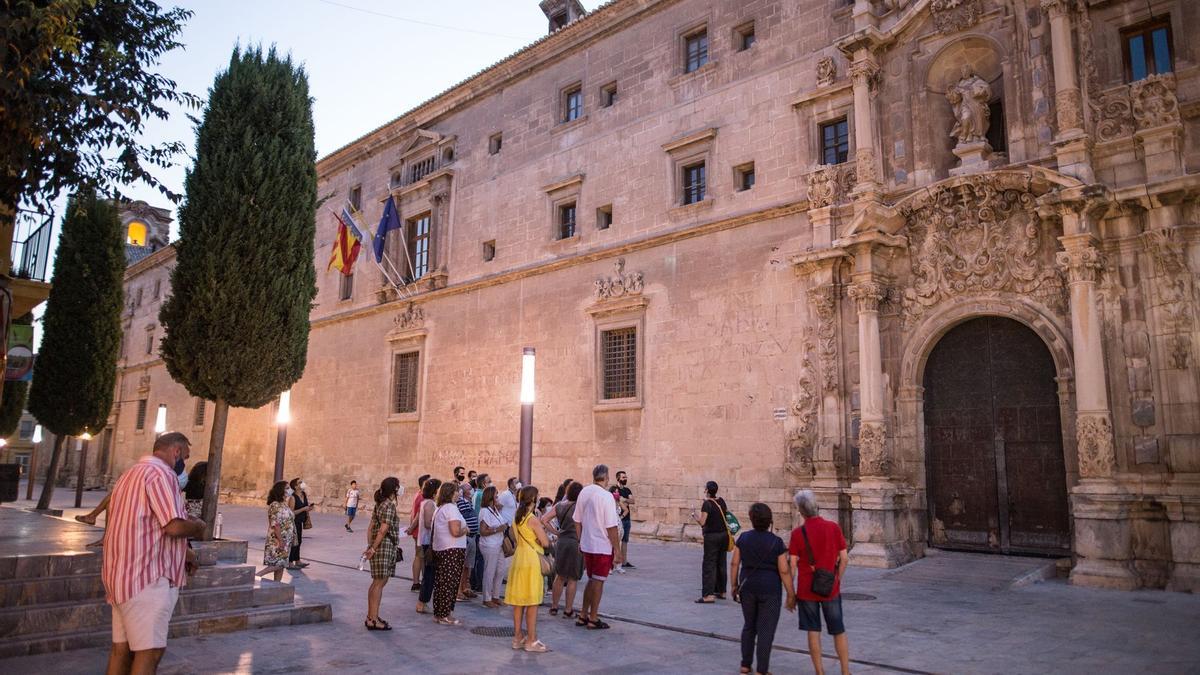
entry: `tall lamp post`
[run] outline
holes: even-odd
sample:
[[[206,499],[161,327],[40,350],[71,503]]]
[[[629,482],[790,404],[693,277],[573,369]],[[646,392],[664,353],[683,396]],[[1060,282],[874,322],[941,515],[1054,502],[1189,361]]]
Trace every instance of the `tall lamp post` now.
[[[80,437],[82,444],[78,470],[77,483],[75,495],[75,508],[81,508],[83,487],[85,478],[85,474],[89,444],[91,436],[86,430]]]
[[[523,485],[531,485],[533,406],[535,399],[534,374],[535,368],[535,349],[531,347],[525,347],[523,351],[520,395],[521,411],[520,426],[519,479]]]
[[[156,435],[156,439],[166,431],[167,407],[165,403],[159,405],[156,418],[154,429]]]
[[[38,452],[38,446],[42,439],[42,428],[40,424],[35,426],[34,432],[32,438],[33,447],[30,456],[26,500],[32,500],[35,473],[37,468],[36,463]]]
[[[277,483],[283,479],[284,463],[285,459],[287,428],[291,420],[290,411],[290,389],[281,393],[279,399],[279,405],[276,417],[277,433],[277,438],[274,471],[274,482]]]

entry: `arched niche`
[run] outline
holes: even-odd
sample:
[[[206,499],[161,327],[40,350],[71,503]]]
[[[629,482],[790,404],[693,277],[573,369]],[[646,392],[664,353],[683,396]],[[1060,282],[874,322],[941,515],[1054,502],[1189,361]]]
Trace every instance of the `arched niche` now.
[[[968,66],[991,87],[990,105],[992,112],[990,140],[998,153],[1007,153],[1014,106],[1007,101],[1012,94],[1005,53],[1000,44],[990,37],[982,35],[967,35],[949,43],[934,53],[925,70],[925,102],[919,118],[930,141],[929,154],[925,159],[932,169],[934,179],[945,178],[959,162],[953,151],[957,141],[949,134],[955,123],[953,109],[946,96],[948,90],[962,79],[964,66]]]

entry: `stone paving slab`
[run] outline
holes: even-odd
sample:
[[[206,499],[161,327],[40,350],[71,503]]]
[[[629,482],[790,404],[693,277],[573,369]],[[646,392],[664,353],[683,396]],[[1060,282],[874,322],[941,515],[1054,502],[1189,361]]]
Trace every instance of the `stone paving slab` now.
[[[471,602],[459,606],[465,628],[445,628],[411,612],[416,599],[406,578],[393,580],[385,589],[382,613],[396,628],[390,632],[366,632],[362,625],[368,576],[355,568],[365,543],[368,518],[360,513],[355,534],[345,532],[337,514],[318,513],[301,552],[313,565],[284,578],[295,587],[298,600],[332,603],[334,622],[171,640],[162,673],[387,672],[469,673],[510,672],[514,667],[530,673],[736,673],[741,608],[728,601],[704,607],[691,603],[699,594],[700,552],[698,545],[633,542],[630,557],[640,568],[610,579],[602,607],[614,629],[600,632],[574,628],[569,621],[540,614],[540,637],[556,651],[541,656],[512,652],[507,638],[470,635],[470,628],[512,626],[509,610],[486,610]],[[898,580],[896,571],[850,568],[843,591],[871,598],[844,602],[855,672],[1020,673],[1200,673],[1200,597],[1156,591],[1124,592],[1079,588],[1054,580],[1013,588],[954,583],[920,568],[920,561]],[[88,649],[57,655],[0,661],[5,672],[96,672],[104,665],[104,649]],[[798,631],[794,613],[781,617],[771,669],[777,673],[811,672],[804,635]],[[227,536],[247,539],[250,563],[259,563],[266,525],[264,507],[223,506]],[[971,554],[941,555],[922,561],[988,569],[1011,564],[1011,560]],[[398,569],[406,577],[411,569],[406,560]],[[832,654],[832,641],[825,636],[826,655]],[[827,659],[826,668],[836,673],[836,662]],[[411,556],[411,540],[405,540],[406,557]]]

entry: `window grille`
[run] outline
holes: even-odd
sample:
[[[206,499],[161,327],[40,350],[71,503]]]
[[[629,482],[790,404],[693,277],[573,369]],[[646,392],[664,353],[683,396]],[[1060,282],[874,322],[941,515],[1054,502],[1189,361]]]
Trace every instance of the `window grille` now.
[[[412,413],[417,411],[417,407],[419,352],[410,352],[395,355],[393,376],[394,386],[393,413]]]
[[[683,168],[683,204],[691,204],[699,202],[705,198],[706,182],[706,172],[704,163],[700,163]]]
[[[637,395],[637,378],[636,365],[637,359],[636,330],[635,326],[602,331],[603,398],[607,400],[611,399],[632,398]]]
[[[194,413],[194,426],[201,427],[205,425],[206,401],[202,398],[197,398]]]
[[[575,203],[560,205],[559,210],[558,229],[559,239],[566,239],[575,236],[576,220],[576,207]]]
[[[135,422],[135,430],[143,430],[145,427],[145,423],[148,401],[147,399],[140,399],[138,402],[137,412]]]
[[[708,38],[706,30],[692,34],[685,39],[685,72],[689,73],[697,70],[708,62]]]

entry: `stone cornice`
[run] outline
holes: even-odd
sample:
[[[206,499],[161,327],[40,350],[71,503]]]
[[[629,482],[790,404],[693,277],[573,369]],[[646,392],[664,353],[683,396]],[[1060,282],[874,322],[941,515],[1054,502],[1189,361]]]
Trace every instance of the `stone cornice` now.
[[[126,268],[123,277],[124,281],[127,282],[149,270],[171,261],[175,258],[176,250],[174,243],[168,245],[134,263]]]
[[[663,150],[669,153],[691,145],[711,140],[716,137],[718,131],[716,127],[710,127],[697,132],[694,132],[665,143],[661,146]]]

